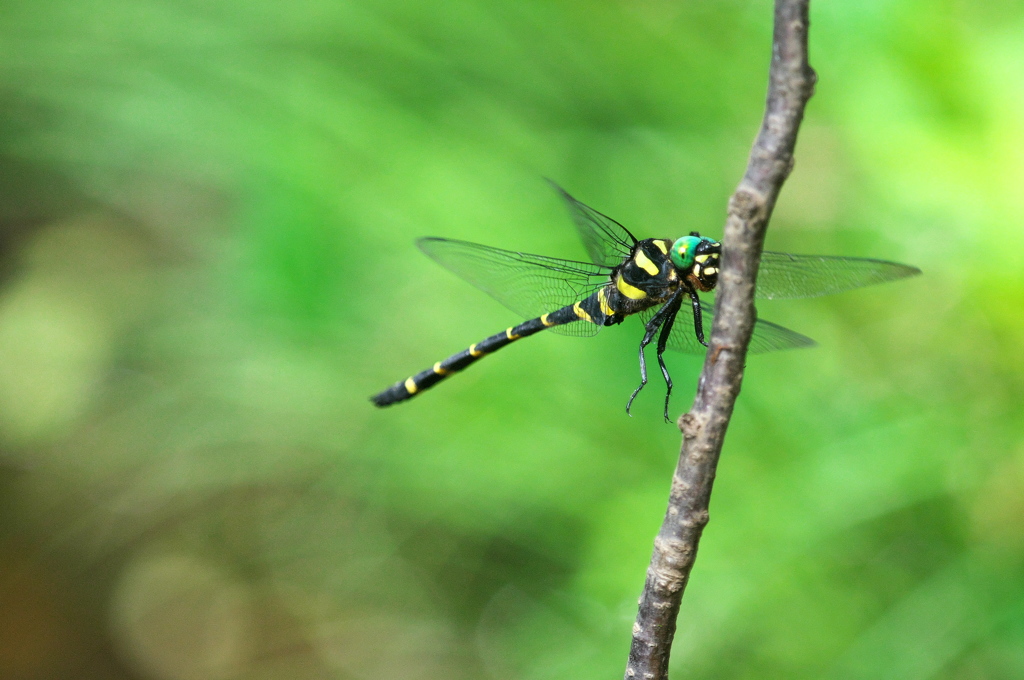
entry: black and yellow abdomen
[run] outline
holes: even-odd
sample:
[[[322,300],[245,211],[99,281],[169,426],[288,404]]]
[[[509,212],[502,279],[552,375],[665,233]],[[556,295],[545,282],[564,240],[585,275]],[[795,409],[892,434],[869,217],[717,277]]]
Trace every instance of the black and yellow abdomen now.
[[[488,354],[492,354],[502,348],[518,340],[553,327],[576,322],[594,323],[594,316],[588,310],[590,298],[543,315],[486,338],[451,356],[435,364],[430,368],[406,379],[397,382],[378,394],[369,398],[378,406],[385,407],[413,397],[443,380],[473,364]]]
[[[613,305],[618,296],[610,286],[604,286],[597,292],[583,300],[520,324],[488,337],[464,350],[436,363],[431,367],[395,384],[370,398],[374,404],[381,407],[407,400],[442,381],[449,376],[464,369],[484,357],[516,341],[552,327],[577,322],[607,325],[621,322],[622,316],[617,316]]]

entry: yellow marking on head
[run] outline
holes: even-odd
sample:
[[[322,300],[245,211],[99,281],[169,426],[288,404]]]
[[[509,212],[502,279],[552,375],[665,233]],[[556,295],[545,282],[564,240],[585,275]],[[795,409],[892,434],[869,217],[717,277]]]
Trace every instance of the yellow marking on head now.
[[[620,276],[617,279],[616,284],[617,290],[626,297],[633,300],[639,300],[647,297],[647,293],[640,289],[628,283]]]
[[[505,332],[506,336],[509,340],[515,340],[520,338],[521,336],[512,333],[513,328],[511,327],[505,330],[507,331]]]
[[[549,314],[546,313],[540,317],[541,323],[546,327],[550,327],[555,324],[549,320]]]
[[[436,362],[433,367],[433,373],[443,376],[449,375],[451,371],[442,367],[440,362]]]
[[[658,268],[648,257],[640,248],[633,257],[635,263],[646,272],[652,276],[656,276],[659,272]]]
[[[477,344],[470,345],[469,351],[470,355],[474,357],[480,357],[486,353],[477,349]]]
[[[710,256],[709,254],[705,254],[697,256],[693,259],[698,263],[703,263],[707,261]]]
[[[611,308],[608,302],[606,290],[605,288],[601,288],[598,292],[598,299],[601,311],[607,316],[612,316],[615,314],[615,310]]]
[[[704,269],[704,271],[705,275],[709,275],[708,276],[717,274],[719,270],[717,268],[713,267],[708,267]]]
[[[678,278],[678,276],[675,269],[673,268],[668,272],[667,279],[670,281],[676,281]]]
[[[663,254],[668,254],[668,249],[670,242],[665,240],[653,240],[654,245],[659,248]]]
[[[576,314],[580,319],[588,322],[593,323],[593,319],[586,311],[581,308],[580,302],[576,302],[573,307],[573,309]]]
[[[404,384],[405,388],[410,395],[414,394],[418,391],[418,387],[412,377],[409,377]]]

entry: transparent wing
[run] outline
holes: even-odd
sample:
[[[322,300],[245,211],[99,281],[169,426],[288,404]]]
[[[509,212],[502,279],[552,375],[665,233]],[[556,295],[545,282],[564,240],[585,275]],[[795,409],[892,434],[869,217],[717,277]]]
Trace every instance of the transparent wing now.
[[[773,323],[759,319],[755,324],[754,331],[748,351],[749,355],[789,349],[815,346],[815,341],[808,337]],[[696,337],[691,307],[685,302],[677,315],[668,342],[668,348],[685,353],[703,355],[708,349],[700,344]],[[702,326],[706,340],[710,339],[713,317],[713,305],[703,300],[700,305],[702,310]],[[645,325],[657,309],[643,311],[640,315]]]
[[[605,266],[504,250],[468,242],[437,238],[423,238],[416,241],[419,248],[432,259],[465,280],[488,294],[523,318],[534,318],[584,299],[609,281],[611,270]],[[563,335],[588,336],[597,334],[602,326],[584,322],[576,322],[554,327],[552,331]]]
[[[577,229],[590,257],[594,263],[610,267],[616,266],[628,259],[637,240],[625,227],[613,219],[602,214],[577,200],[556,184],[549,180],[550,184],[565,200]]]
[[[920,274],[920,270],[915,267],[881,260],[832,256],[797,255],[778,252],[765,251],[762,255],[760,269],[757,282],[756,297],[764,299],[783,299],[817,297]]]

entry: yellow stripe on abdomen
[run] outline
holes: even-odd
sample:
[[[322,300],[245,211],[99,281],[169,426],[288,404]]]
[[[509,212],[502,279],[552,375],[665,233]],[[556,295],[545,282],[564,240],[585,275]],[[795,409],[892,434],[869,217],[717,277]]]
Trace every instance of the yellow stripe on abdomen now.
[[[609,305],[605,288],[601,288],[598,292],[598,299],[601,311],[607,316],[613,316],[616,312]]]
[[[647,293],[640,289],[626,282],[620,274],[616,281],[617,290],[626,297],[633,300],[640,300],[647,297]]]
[[[573,307],[574,313],[582,320],[592,323],[594,323],[592,318],[586,311],[581,308],[580,302],[576,302]]]

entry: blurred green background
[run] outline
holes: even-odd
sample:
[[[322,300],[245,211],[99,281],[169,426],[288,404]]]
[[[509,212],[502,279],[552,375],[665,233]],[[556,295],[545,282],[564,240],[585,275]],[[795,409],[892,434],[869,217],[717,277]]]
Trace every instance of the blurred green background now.
[[[574,259],[586,255],[547,176],[644,237],[721,232],[727,198],[738,181],[762,113],[771,28],[768,0],[707,2],[554,0],[337,1],[7,0],[0,13],[0,678],[532,679],[622,677],[635,608],[678,450],[678,430],[662,423],[660,378],[640,396],[629,419],[622,408],[637,379],[638,324],[624,324],[589,341],[543,334],[498,354],[417,400],[376,411],[367,396],[520,319],[418,253],[414,238],[434,234]],[[818,339],[820,347],[752,358],[723,455],[708,528],[681,614],[672,672],[683,678],[1024,678],[1024,229],[1024,5],[1017,1],[873,0],[813,3],[810,53],[821,78],[768,239],[768,249],[887,258],[921,266],[924,277],[826,299],[762,304],[761,315]],[[676,415],[689,407],[701,359],[675,355]]]

